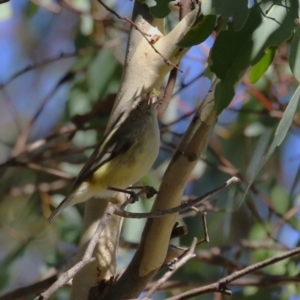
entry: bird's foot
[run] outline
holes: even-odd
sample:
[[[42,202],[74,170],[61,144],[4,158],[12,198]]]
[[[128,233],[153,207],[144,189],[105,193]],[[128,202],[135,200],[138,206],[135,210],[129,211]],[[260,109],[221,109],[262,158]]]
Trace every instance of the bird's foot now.
[[[131,186],[133,187],[128,187],[128,189],[137,189],[141,190],[136,194],[139,195],[145,194],[147,199],[151,198],[155,195],[157,194],[157,190],[154,188],[150,186]]]

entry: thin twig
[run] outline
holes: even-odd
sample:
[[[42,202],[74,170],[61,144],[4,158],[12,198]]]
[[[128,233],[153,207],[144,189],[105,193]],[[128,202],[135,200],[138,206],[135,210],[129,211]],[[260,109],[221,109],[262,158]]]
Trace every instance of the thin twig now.
[[[201,211],[197,208],[193,206],[193,207],[190,208],[192,209],[199,215],[201,215],[202,221],[204,232],[204,238],[199,241],[198,241],[197,245],[198,245],[204,242],[208,242],[210,241],[208,233],[206,217],[207,214],[204,210],[204,212]]]
[[[55,274],[48,277],[40,281],[25,287],[22,287],[12,291],[0,296],[0,300],[12,300],[31,299],[30,296],[35,295],[39,293],[47,288],[57,280],[58,274],[59,273],[55,273]]]
[[[206,161],[211,167],[216,168],[221,171],[229,175],[239,177],[242,183],[246,185],[249,183],[248,179],[243,175],[241,171],[237,168],[226,158],[220,154],[211,147],[208,147],[208,149],[217,160],[219,160],[222,165],[221,166],[217,166],[213,164]],[[256,187],[255,183],[253,183],[250,188],[251,192],[261,198],[263,202],[267,205],[268,209],[274,214],[281,219],[285,218],[282,214],[275,210],[270,199],[264,194],[259,191]],[[287,219],[286,222],[292,229],[298,230],[298,228],[296,228],[294,224]],[[254,216],[262,223],[260,224],[264,224],[263,221],[258,213]],[[266,231],[270,237],[274,240],[272,236],[272,232],[265,227]]]
[[[205,200],[213,196],[218,192],[223,189],[232,184],[240,181],[237,177],[232,177],[227,181],[223,184],[217,188],[209,192],[202,196],[190,201],[183,203],[180,205],[166,210],[158,211],[147,213],[134,213],[126,211],[118,207],[115,207],[115,209],[114,213],[119,216],[127,218],[134,218],[138,219],[145,218],[158,218],[163,216],[181,211],[196,205],[201,201]]]
[[[107,207],[107,208],[102,219],[101,219],[97,228],[80,262],[79,262],[66,272],[48,289],[43,293],[38,296],[35,300],[44,300],[49,299],[49,297],[76,275],[83,267],[95,260],[95,257],[92,257],[94,249],[96,245],[99,240],[100,236],[106,225],[114,213],[115,207],[111,205]]]
[[[174,64],[168,59],[163,56],[154,46],[148,39],[147,37],[151,36],[151,35],[144,32],[131,20],[128,18],[124,16],[119,15],[119,14],[105,4],[102,0],[98,0],[99,3],[107,10],[119,19],[127,22],[133,26],[137,31],[139,31],[153,49],[164,61],[167,65],[171,65],[172,66],[181,72],[184,72],[181,70]]]
[[[37,184],[27,184],[21,187],[17,186],[12,187],[9,191],[8,194],[14,196],[14,197],[19,196],[30,195],[37,191],[42,192],[46,192],[55,191],[61,189],[67,185],[68,181],[67,181],[63,179],[60,179],[55,181],[49,182],[41,182]]]
[[[21,132],[22,126],[20,123],[20,120],[18,112],[11,98],[9,93],[8,92],[6,87],[6,90],[3,86],[2,91],[1,100],[5,101],[7,103],[7,107],[10,111],[10,113],[15,124],[18,134]],[[2,141],[1,139],[1,143],[6,144]],[[1,88],[0,86],[0,90],[1,92]]]
[[[174,120],[175,121],[170,121],[169,123],[165,123],[161,128],[161,131],[164,131],[166,128],[167,127],[171,126],[177,123],[178,123],[183,120],[190,117],[191,116],[195,114],[196,110],[197,109],[195,109],[190,112],[186,113],[183,115]]]
[[[54,175],[63,179],[67,179],[68,180],[73,179],[73,176],[70,175],[58,169],[56,169],[40,165],[39,165],[35,163],[30,163],[26,164],[23,165],[27,166],[30,169],[39,171],[43,171],[49,174],[50,174]],[[22,166],[23,164],[21,163],[20,165]]]
[[[290,209],[283,215],[282,216],[274,226],[270,234],[272,236],[274,236],[276,231],[277,231],[284,225],[294,216],[298,213],[300,209],[300,205],[295,205],[297,206],[294,206]]]
[[[209,237],[207,224],[206,217],[207,213],[205,211],[203,214],[202,212],[202,217],[204,232],[204,242],[208,242],[207,243],[210,241]]]
[[[199,79],[204,75],[204,72],[202,72],[200,73],[189,81],[190,82],[184,83],[182,82],[180,87],[174,94],[174,95],[178,94],[186,88],[193,84],[195,82]]]
[[[188,299],[205,293],[214,292],[229,293],[229,291],[226,287],[227,284],[241,277],[258,270],[267,266],[283,260],[293,256],[300,255],[300,247],[293,249],[284,253],[265,260],[247,267],[239,271],[233,273],[212,284],[207,285],[196,289],[191,290],[176,296],[165,299],[168,300],[175,300]]]
[[[77,51],[74,51],[66,53],[62,53],[59,55],[52,58],[46,59],[44,61],[37,63],[32,64],[18,71],[14,74],[7,80],[3,83],[0,84],[0,91],[7,85],[15,79],[20,76],[39,67],[41,67],[52,63],[59,60],[64,59],[80,56],[94,52],[95,52],[101,49],[100,47],[95,46],[93,47],[89,47],[81,49]]]
[[[181,258],[175,265],[172,269],[165,273],[163,277],[158,280],[150,290],[149,290],[144,298],[142,298],[143,300],[150,299],[150,296],[163,284],[182,266],[189,260],[194,257],[195,257],[194,251],[197,244],[197,240],[198,239],[194,238],[191,246],[188,250]]]
[[[13,150],[11,156],[13,157],[17,156],[26,149],[25,148],[25,147],[32,127],[44,109],[47,104],[52,98],[58,89],[62,84],[64,84],[70,80],[75,76],[75,73],[71,72],[67,72],[55,85],[46,96],[40,104],[33,116],[28,123],[23,129],[18,138],[16,142]]]
[[[285,286],[289,284],[296,284],[296,285],[300,283],[300,278],[293,276],[279,276],[265,275],[264,277],[258,276],[254,278],[250,277],[238,279],[231,283],[230,282],[230,286],[239,287],[249,287],[249,286],[261,288],[272,287],[280,287]],[[199,281],[195,281],[187,280],[189,281],[180,280],[176,281],[174,280],[169,280],[157,289],[160,291],[164,290],[169,292],[173,291],[175,292],[179,290],[185,290],[199,287]],[[156,282],[150,282],[144,290],[149,290]],[[210,282],[201,282],[201,285],[205,286],[212,283]]]

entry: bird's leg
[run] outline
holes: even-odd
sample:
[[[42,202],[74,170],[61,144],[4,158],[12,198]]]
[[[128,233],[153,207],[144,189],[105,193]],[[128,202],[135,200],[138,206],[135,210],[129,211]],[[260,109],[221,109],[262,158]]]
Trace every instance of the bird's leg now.
[[[138,201],[138,197],[137,193],[133,192],[134,191],[129,191],[125,189],[123,189],[112,187],[108,187],[108,190],[119,192],[122,192],[127,194],[130,195],[130,203],[134,203]]]

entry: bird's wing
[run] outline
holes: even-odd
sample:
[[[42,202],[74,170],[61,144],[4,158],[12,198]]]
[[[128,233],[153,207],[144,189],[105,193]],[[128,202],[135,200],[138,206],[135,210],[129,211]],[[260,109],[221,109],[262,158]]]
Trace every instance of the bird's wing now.
[[[111,160],[119,154],[125,152],[132,147],[135,141],[127,132],[127,135],[122,134],[122,126],[116,126],[109,134],[105,135],[102,141],[98,147],[94,151],[82,169],[74,182],[72,190],[73,190],[77,187],[84,181],[100,167],[107,162]],[[118,131],[118,140],[112,137],[117,134]]]

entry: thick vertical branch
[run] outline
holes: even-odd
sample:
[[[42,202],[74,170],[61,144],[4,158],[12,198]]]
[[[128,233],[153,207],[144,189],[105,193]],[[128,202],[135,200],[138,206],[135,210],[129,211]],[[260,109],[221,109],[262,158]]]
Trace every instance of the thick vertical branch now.
[[[202,104],[197,111],[188,129],[184,135],[165,173],[155,202],[152,211],[165,210],[179,205],[189,176],[196,164],[205,146],[207,136],[216,119],[216,114],[214,98],[214,91],[217,81],[215,80],[212,89]],[[147,284],[163,264],[168,249],[171,232],[178,214],[177,213],[156,219],[148,219],[142,235],[142,240],[134,257],[129,266],[116,283],[102,299],[108,300],[137,298]]]

